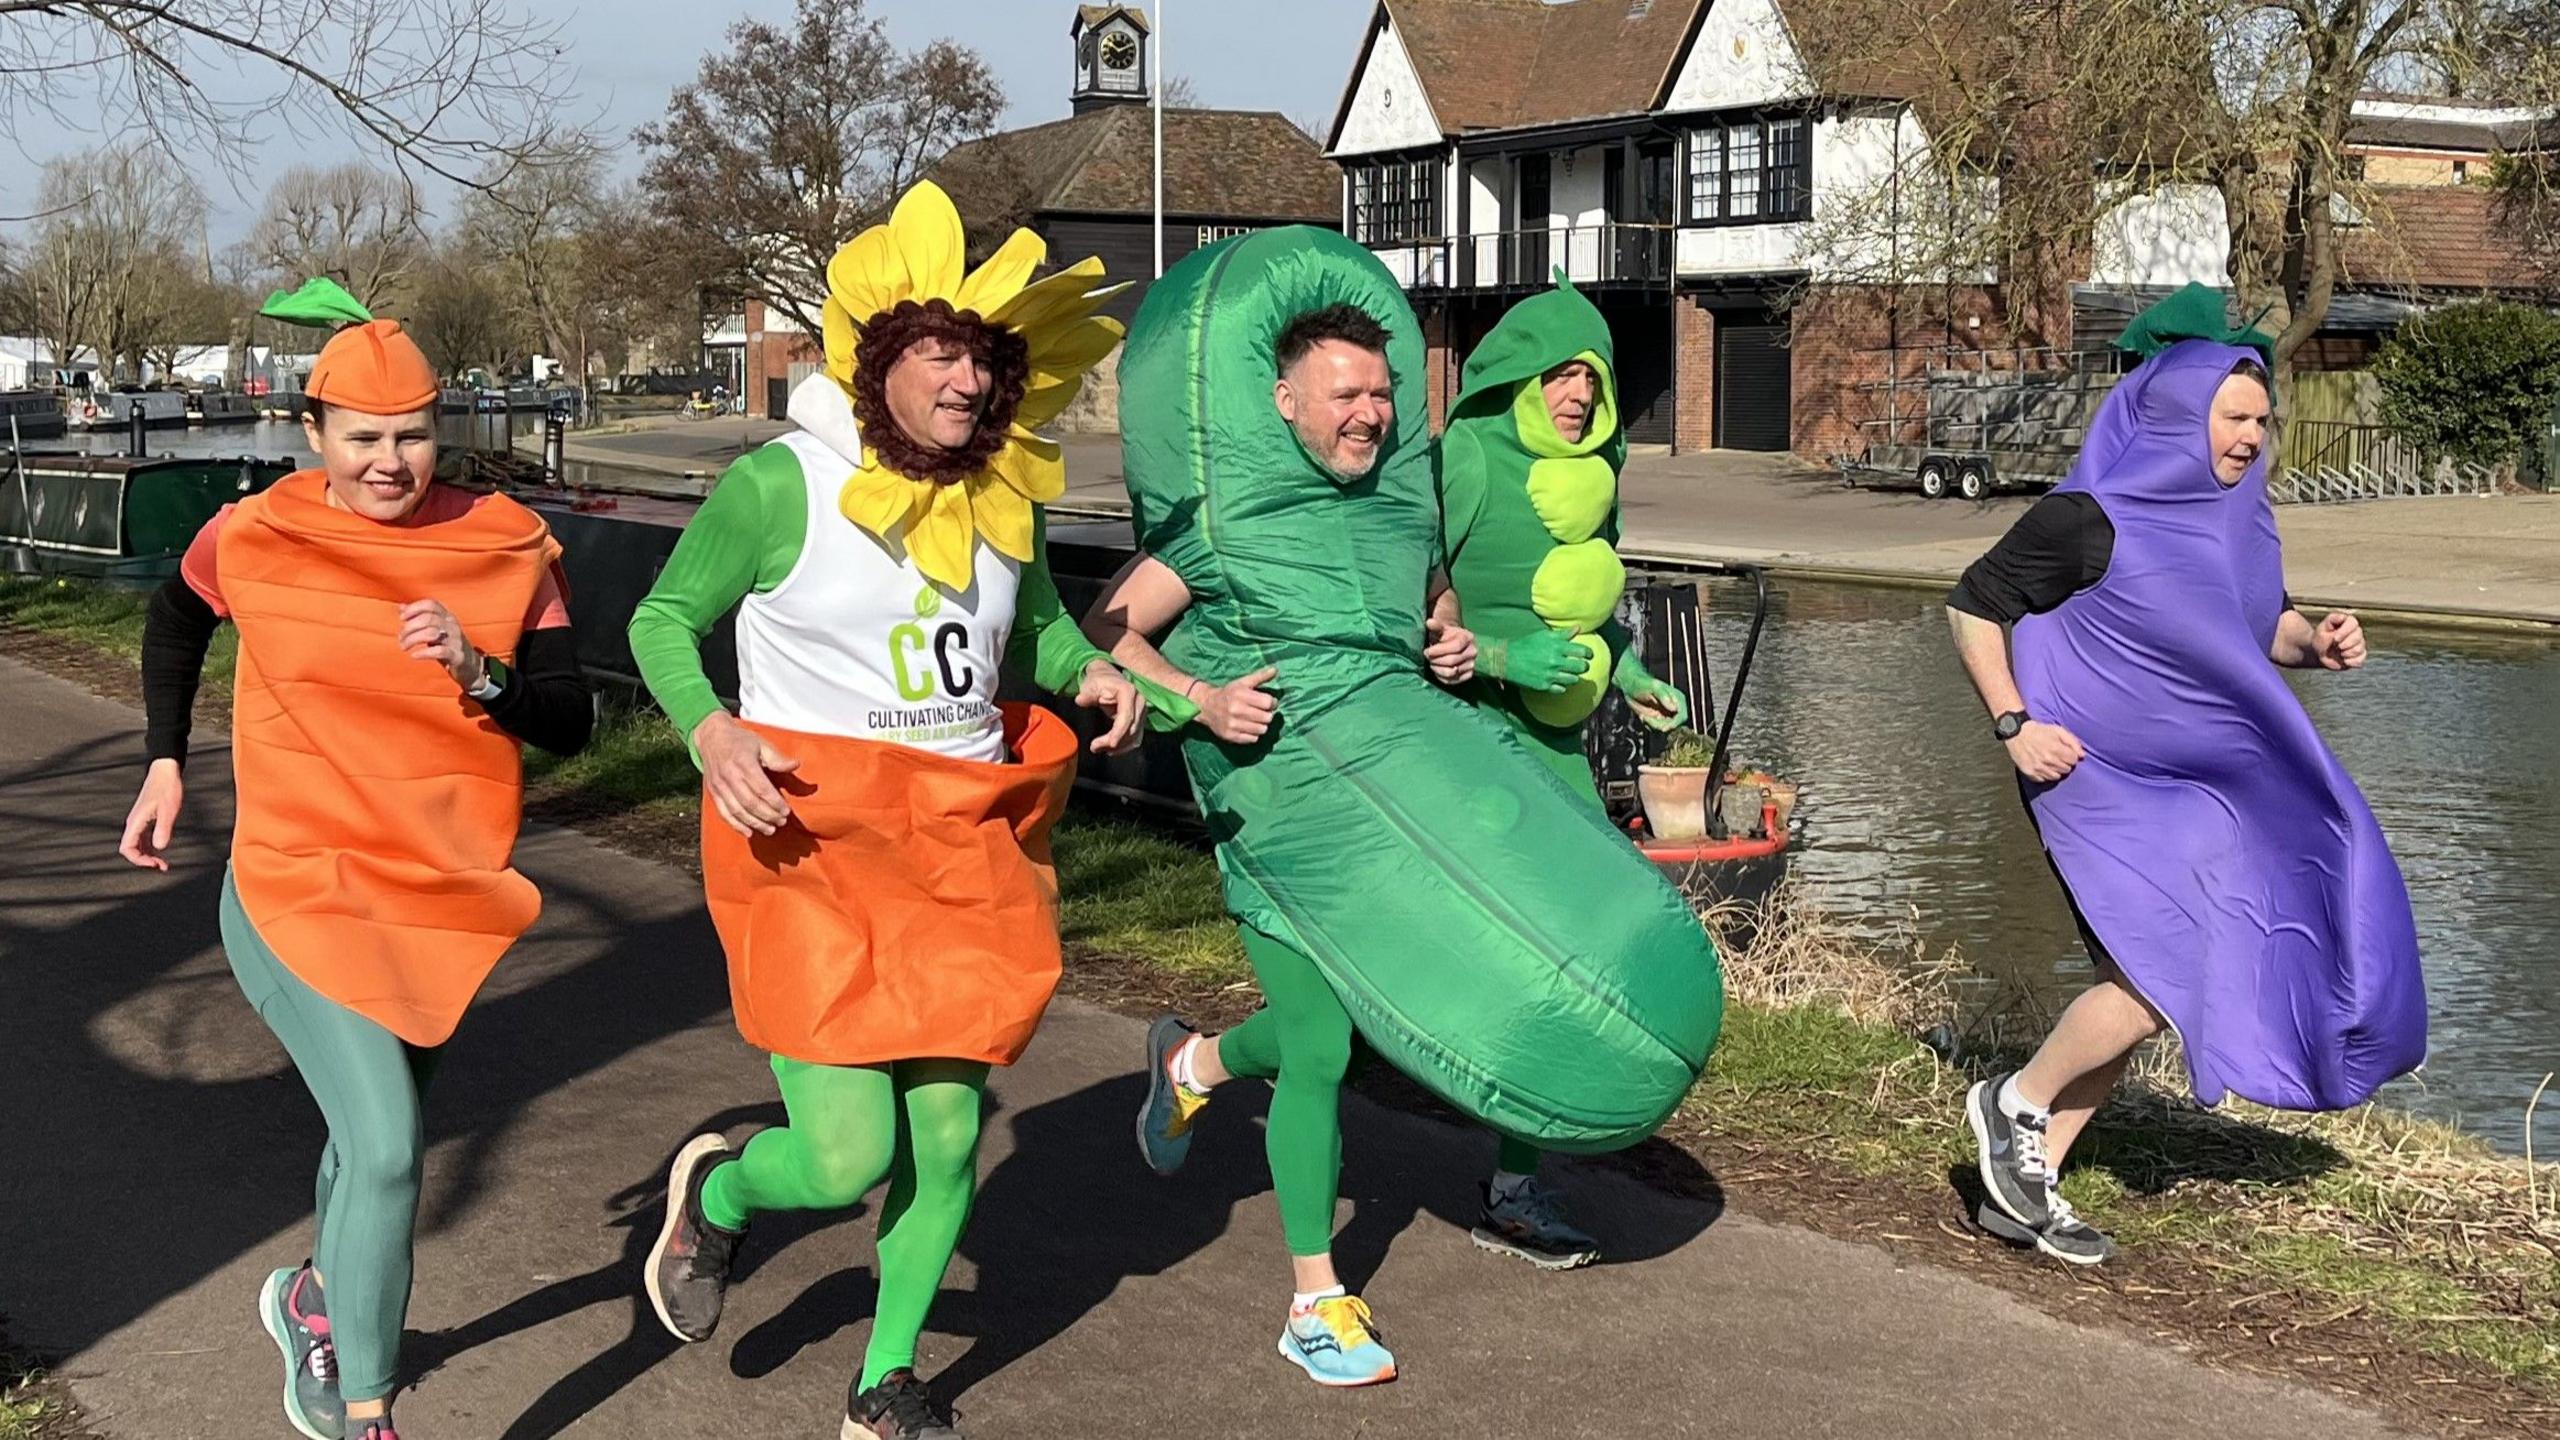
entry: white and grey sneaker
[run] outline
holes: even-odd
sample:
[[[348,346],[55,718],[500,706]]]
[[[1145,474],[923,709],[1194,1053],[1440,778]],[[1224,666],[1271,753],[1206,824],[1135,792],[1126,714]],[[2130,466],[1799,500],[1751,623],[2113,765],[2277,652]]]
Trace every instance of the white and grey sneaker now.
[[[2042,1231],[2049,1219],[2053,1179],[2046,1156],[2044,1119],[2030,1115],[2011,1115],[2002,1111],[1997,1099],[2008,1075],[1977,1082],[1968,1093],[1966,1119],[1976,1139],[1979,1174],[1992,1207],[2028,1230]]]
[[[2115,1257],[2116,1248],[2109,1238],[2077,1215],[2067,1200],[2057,1190],[2048,1196],[2048,1222],[2035,1233],[2035,1247],[2048,1255],[2074,1265],[2094,1265]]]

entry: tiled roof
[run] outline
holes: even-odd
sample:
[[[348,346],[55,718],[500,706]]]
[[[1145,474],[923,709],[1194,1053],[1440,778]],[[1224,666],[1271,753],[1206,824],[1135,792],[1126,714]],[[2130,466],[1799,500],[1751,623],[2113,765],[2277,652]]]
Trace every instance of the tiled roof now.
[[[973,226],[1018,223],[1036,213],[1141,214],[1152,211],[1152,116],[1145,105],[1116,103],[1068,119],[1006,132],[954,148],[932,171]],[[1166,209],[1180,215],[1339,224],[1341,173],[1291,121],[1276,112],[1170,108],[1164,112]]]
[[[1645,112],[1658,102],[1704,0],[1383,0],[1446,133],[1529,127]]]
[[[2346,283],[2365,289],[2394,288],[2441,294],[2529,288],[2535,284],[2534,266],[2521,238],[2501,213],[2500,194],[2486,185],[2373,186],[2370,221],[2347,234],[2340,255]]]
[[[1090,28],[1106,21],[1116,12],[1125,11],[1128,17],[1141,33],[1151,33],[1149,23],[1143,8],[1136,6],[1086,4],[1078,6],[1078,14],[1081,27]]]

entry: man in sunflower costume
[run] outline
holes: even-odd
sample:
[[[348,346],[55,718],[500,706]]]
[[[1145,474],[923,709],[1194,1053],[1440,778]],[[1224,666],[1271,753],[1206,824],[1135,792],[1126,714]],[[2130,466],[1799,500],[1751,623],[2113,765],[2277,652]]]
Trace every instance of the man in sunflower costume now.
[[[999,665],[1025,666],[1043,688],[1111,716],[1098,751],[1133,745],[1146,701],[1064,613],[1044,561],[1041,504],[1064,490],[1060,450],[1031,432],[1065,408],[1122,327],[1096,314],[1101,264],[1092,258],[1027,285],[1046,248],[1021,229],[976,271],[965,271],[962,222],[947,195],[925,182],[832,259],[823,311],[826,366],[791,393],[787,414],[801,428],[736,461],[698,512],[630,626],[632,648],[649,689],[690,744],[705,775],[704,877],[742,1035],[770,1055],[789,1121],[734,1148],[718,1133],[694,1137],[673,1161],[664,1227],[643,1279],[659,1318],[687,1342],[714,1332],[737,1243],[758,1211],[846,1209],[883,1181],[874,1333],[848,1402],[845,1435],[941,1440],[959,1434],[911,1368],[927,1310],[958,1242],[974,1191],[981,1092],[991,1066],[1014,1062],[1032,1035],[1061,973],[1048,835],[1073,781],[1076,735],[1047,710],[996,702]],[[740,711],[723,708],[699,663],[699,639],[735,605]]]

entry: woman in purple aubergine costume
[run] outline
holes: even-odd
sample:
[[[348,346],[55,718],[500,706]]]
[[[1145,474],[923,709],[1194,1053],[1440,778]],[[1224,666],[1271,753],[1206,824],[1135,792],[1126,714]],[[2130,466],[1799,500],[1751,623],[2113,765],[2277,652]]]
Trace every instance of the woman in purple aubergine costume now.
[[[2227,328],[2219,294],[2193,286],[2137,320],[2122,344],[2150,354],[2105,400],[2071,475],[1964,575],[1947,602],[1958,651],[2022,780],[2021,788],[2098,972],[2023,1069],[1973,1086],[1966,1108],[1990,1205],[2047,1253],[2081,1265],[2108,1259],[2113,1245],[2073,1212],[2056,1187],[2063,1159],[2138,1044],[2168,1025],[2181,1039],[2197,1100],[2216,1105],[2227,1093],[2290,1111],[2350,1108],[2425,1060],[2427,1008],[2406,887],[2372,813],[2276,667],[2351,670],[2364,664],[2367,646],[2354,616],[2335,612],[2315,624],[2290,606],[2265,478],[2270,392],[2264,335]]]

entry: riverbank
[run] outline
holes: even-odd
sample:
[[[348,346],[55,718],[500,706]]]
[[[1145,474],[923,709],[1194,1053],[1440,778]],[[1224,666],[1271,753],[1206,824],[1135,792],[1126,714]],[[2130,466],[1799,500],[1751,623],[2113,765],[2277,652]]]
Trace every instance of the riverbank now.
[[[2072,1319],[2132,1325],[2239,1368],[2283,1374],[2356,1394],[2442,1433],[2536,1433],[2560,1413],[2560,1281],[2554,1281],[2560,1187],[2452,1132],[2371,1109],[2340,1117],[2286,1117],[2242,1108],[2209,1115],[2158,1089],[2132,1090],[2103,1116],[2065,1189],[2087,1214],[2128,1243],[2125,1259],[2090,1275],[2019,1257],[1965,1229],[1947,1182],[1971,1168],[1956,1108],[1964,1084],[2037,1021],[2013,1014],[1955,1026],[1942,961],[1848,938],[1824,916],[1794,908],[1728,961],[1734,1003],[1725,1039],[1704,1080],[1661,1144],[1637,1148],[1613,1163],[1663,1186],[1957,1271]],[[1072,994],[1137,1015],[1176,1007],[1216,1023],[1249,1008],[1253,998],[1205,856],[1144,828],[1079,820],[1058,839]],[[692,770],[663,724],[629,715],[615,719],[586,756],[537,768],[531,801],[537,817],[573,824],[627,852],[690,868],[699,819]],[[0,583],[0,618],[11,654],[130,700],[142,597],[43,580]],[[1367,1086],[1402,1105],[1428,1106],[1389,1076]],[[207,684],[207,719],[219,724],[219,683]],[[228,676],[226,649],[208,682]]]
[[[1783,576],[1944,589],[2033,503],[2033,495],[2002,495],[1977,504],[1845,487],[1833,472],[1784,456],[1722,450],[1678,455],[1641,450],[1630,457],[1621,480],[1623,552],[1632,563],[1678,566],[1756,564]],[[2307,609],[2352,609],[2381,624],[2560,634],[2560,497],[2520,494],[2276,507],[2292,592]],[[571,440],[567,459],[653,476],[652,491],[697,495],[736,456],[792,427],[748,416],[636,425],[622,434]],[[1117,436],[1062,436],[1069,488],[1054,510],[1120,517],[1128,512]]]

